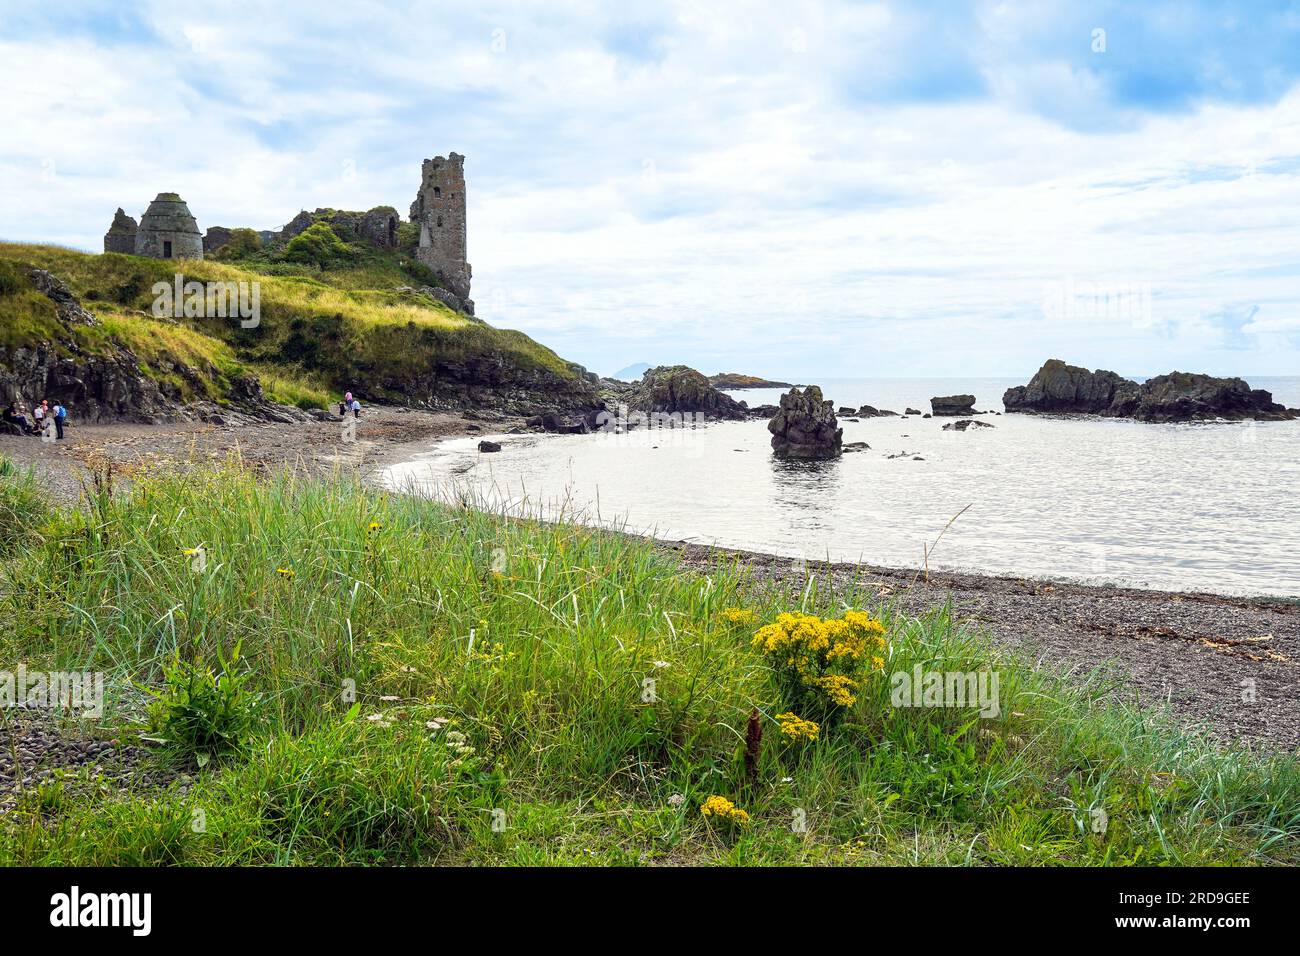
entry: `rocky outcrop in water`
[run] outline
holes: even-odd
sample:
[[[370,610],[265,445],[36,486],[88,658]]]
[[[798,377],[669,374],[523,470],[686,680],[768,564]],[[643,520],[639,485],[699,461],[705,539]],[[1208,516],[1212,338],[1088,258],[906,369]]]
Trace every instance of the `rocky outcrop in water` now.
[[[1223,378],[1196,373],[1175,372],[1155,377],[1140,384],[1107,370],[1092,371],[1052,358],[1044,364],[1027,385],[1014,387],[1005,392],[1003,402],[1008,412],[1083,414],[1128,418],[1149,422],[1171,422],[1214,419],[1243,420],[1282,420],[1300,418],[1300,409],[1289,409],[1273,400],[1270,392],[1253,388],[1239,377]]]
[[[781,397],[779,410],[767,426],[773,436],[771,442],[774,454],[777,458],[804,459],[832,459],[842,455],[842,431],[836,420],[833,402],[823,399],[820,388],[814,385],[802,390],[794,388]]]
[[[776,381],[739,373],[720,373],[709,377],[709,382],[717,388],[731,390],[765,388],[787,388],[792,387],[792,383]]]
[[[933,416],[967,416],[976,414],[974,410],[975,396],[967,394],[939,397],[933,397],[931,401]]]
[[[727,419],[741,419],[747,416],[745,407],[713,386],[707,378],[699,372],[685,365],[654,367],[644,373],[641,380],[623,393],[620,398],[632,411],[675,413],[701,413],[710,418]]]

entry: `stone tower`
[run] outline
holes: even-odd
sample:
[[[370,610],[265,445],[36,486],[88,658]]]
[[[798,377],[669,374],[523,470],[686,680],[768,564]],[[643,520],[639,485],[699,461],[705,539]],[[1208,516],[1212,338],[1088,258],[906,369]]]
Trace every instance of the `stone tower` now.
[[[184,201],[175,193],[159,193],[141,218],[136,234],[134,251],[136,255],[162,259],[203,259],[203,238],[195,220]]]
[[[416,199],[411,205],[410,219],[419,226],[419,243],[416,255],[418,261],[432,269],[451,292],[465,303],[467,312],[472,314],[473,308],[469,298],[472,271],[467,256],[466,199],[462,155],[452,152],[445,158],[441,156],[424,160],[422,167],[422,180]]]
[[[134,254],[137,231],[137,224],[134,218],[126,215],[123,209],[118,207],[110,228],[104,237],[104,252],[111,252],[127,254]]]

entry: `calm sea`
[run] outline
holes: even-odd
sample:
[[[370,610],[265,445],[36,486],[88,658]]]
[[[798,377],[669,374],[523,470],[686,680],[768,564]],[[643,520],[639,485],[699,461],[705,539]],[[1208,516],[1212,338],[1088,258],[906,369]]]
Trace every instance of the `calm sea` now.
[[[389,486],[444,497],[468,492],[489,505],[518,512],[612,524],[670,539],[710,543],[800,557],[918,568],[929,545],[931,568],[1049,577],[1162,589],[1300,596],[1300,422],[1151,425],[1125,421],[1054,419],[1007,414],[977,418],[995,427],[945,433],[942,419],[892,418],[842,421],[845,442],[866,441],[872,449],[817,464],[773,460],[765,421],[714,424],[701,429],[578,436],[503,436],[500,454],[478,455],[476,438],[445,441],[386,471]],[[957,393],[976,394],[978,409],[1001,409],[1001,393],[1022,379],[862,379],[822,381],[823,393],[838,405],[929,410],[929,397]],[[1300,377],[1250,380],[1288,406],[1300,406]],[[731,393],[753,405],[777,402],[779,389]]]

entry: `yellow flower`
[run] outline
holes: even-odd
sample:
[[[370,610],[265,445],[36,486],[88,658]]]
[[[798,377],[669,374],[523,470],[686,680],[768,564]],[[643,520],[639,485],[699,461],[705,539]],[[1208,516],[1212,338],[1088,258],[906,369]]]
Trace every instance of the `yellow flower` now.
[[[382,525],[378,521],[373,521],[369,524],[368,529],[370,532],[374,532],[378,531],[382,529]]]
[[[289,568],[279,567],[281,568],[277,568],[277,573],[286,579],[290,579],[296,576],[295,571]]]
[[[840,674],[831,674],[811,679],[806,682],[820,688],[833,703],[846,707],[851,706],[856,702],[856,698],[852,693],[858,686],[857,682],[852,679]]]
[[[737,807],[727,798],[717,795],[712,795],[701,806],[701,814],[706,817],[713,817],[746,826],[750,821],[749,813]]]
[[[780,723],[781,732],[793,740],[805,739],[809,741],[817,740],[820,728],[816,722],[800,718],[792,712],[777,715],[777,719]]]
[[[732,624],[743,625],[755,623],[756,615],[752,609],[738,608],[726,608],[722,611],[720,616],[726,621]]]

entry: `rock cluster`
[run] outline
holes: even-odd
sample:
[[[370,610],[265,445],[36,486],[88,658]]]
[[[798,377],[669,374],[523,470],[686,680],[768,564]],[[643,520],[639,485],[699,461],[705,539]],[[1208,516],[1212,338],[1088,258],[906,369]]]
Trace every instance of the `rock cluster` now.
[[[1273,401],[1271,392],[1252,388],[1241,378],[1220,378],[1202,374],[1175,372],[1155,377],[1140,384],[1107,370],[1090,371],[1052,358],[1044,364],[1027,385],[1014,387],[1005,392],[1003,402],[1008,412],[1087,414],[1135,419],[1148,422],[1173,422],[1205,419],[1256,420],[1282,420],[1300,418],[1300,409],[1290,409]]]
[[[832,459],[842,455],[842,431],[836,420],[833,402],[823,399],[820,388],[814,385],[802,390],[793,388],[781,397],[779,410],[768,424],[774,456],[780,458],[803,459]]]

